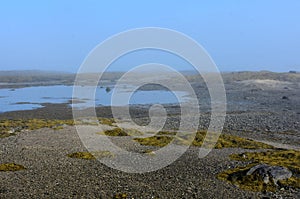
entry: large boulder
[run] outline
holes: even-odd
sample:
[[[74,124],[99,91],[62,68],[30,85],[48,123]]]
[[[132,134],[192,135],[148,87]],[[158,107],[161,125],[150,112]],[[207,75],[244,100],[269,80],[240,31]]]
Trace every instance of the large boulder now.
[[[292,172],[286,168],[285,167],[277,166],[270,166],[265,164],[261,164],[253,167],[247,172],[247,175],[257,175],[261,177],[266,184],[270,183],[270,180],[273,180],[273,182],[276,186],[277,185],[277,181],[280,180],[288,179],[288,178],[292,177]]]

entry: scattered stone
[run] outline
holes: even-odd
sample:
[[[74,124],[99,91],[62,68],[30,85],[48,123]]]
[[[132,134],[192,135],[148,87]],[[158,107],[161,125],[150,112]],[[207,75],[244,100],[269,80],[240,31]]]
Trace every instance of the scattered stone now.
[[[282,99],[286,100],[290,99],[286,96],[283,96]]]
[[[10,134],[14,134],[15,132],[15,130],[13,129],[11,130],[10,130],[6,133]]]

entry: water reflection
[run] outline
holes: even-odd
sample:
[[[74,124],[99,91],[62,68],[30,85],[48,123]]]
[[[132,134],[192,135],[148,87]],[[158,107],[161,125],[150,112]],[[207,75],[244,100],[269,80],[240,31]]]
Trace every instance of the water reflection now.
[[[73,86],[68,86],[59,85],[57,86],[48,86],[30,87],[15,89],[0,89],[0,112],[4,112],[20,110],[30,110],[42,107],[42,103],[71,103],[70,100],[72,100]],[[131,104],[153,104],[160,103],[158,104],[178,103],[178,101],[174,94],[171,91],[163,90],[140,91],[140,90],[133,94],[129,102]],[[85,108],[90,107],[94,105],[98,106],[102,105],[105,106],[109,106],[111,103],[111,96],[114,88],[110,86],[109,89],[106,87],[97,87],[95,96],[96,100],[88,99],[84,96],[90,96],[82,94],[82,97],[75,99],[74,102],[77,102],[73,105],[77,108]],[[93,91],[93,87],[85,86],[84,89],[86,93],[90,93]],[[176,91],[176,94],[180,96],[185,96],[187,93],[180,91]]]

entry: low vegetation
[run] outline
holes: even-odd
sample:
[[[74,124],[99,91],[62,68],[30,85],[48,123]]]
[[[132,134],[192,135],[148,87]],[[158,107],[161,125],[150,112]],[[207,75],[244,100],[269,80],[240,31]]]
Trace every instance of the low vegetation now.
[[[134,140],[143,145],[150,146],[164,147],[165,146],[169,144],[170,144],[173,139],[173,137],[167,136],[150,136],[152,137],[142,138],[134,138]]]
[[[159,132],[154,136],[149,137],[145,138],[135,138],[134,140],[138,142],[143,145],[163,147],[169,144],[174,140],[174,143],[179,144],[186,144],[193,143],[190,145],[194,146],[198,146],[198,147],[202,146],[204,139],[212,140],[212,136],[205,136],[207,135],[206,131],[198,131],[194,137],[190,134],[183,136],[177,137],[175,132]],[[263,143],[254,141],[246,138],[243,138],[236,136],[226,134],[222,134],[218,139],[219,140],[215,143],[212,142],[214,148],[218,149],[227,148],[233,148],[256,149],[270,149],[275,148],[271,146]]]
[[[274,166],[283,166],[288,168],[296,174],[300,176],[300,151],[292,150],[286,150],[276,149],[278,150],[274,150],[262,152],[255,152],[251,153],[249,152],[241,154],[234,154],[229,157],[233,160],[242,161],[248,161],[258,163],[263,163]]]
[[[24,166],[13,163],[3,163],[5,164],[0,164],[0,170],[1,172],[10,171],[14,171],[25,170],[26,168]]]
[[[43,128],[50,128],[56,130],[62,129],[65,125],[74,125],[74,121],[72,120],[54,120],[36,119],[29,119],[25,120],[4,120],[0,121],[0,138],[7,137],[15,134],[24,130],[35,130]]]
[[[129,196],[125,193],[117,193],[119,194],[115,194],[113,197],[113,199],[125,199]]]
[[[250,163],[244,167],[239,167],[225,171],[217,175],[218,179],[224,180],[237,186],[243,189],[254,191],[271,191],[273,192],[281,188],[287,189],[291,187],[300,188],[300,152],[293,150],[282,150],[278,149],[264,152],[249,152],[241,154],[234,154],[229,157],[233,160],[242,161],[247,161]],[[280,166],[285,167],[292,171],[293,175],[291,178],[284,180],[279,180],[277,184],[271,183],[265,184],[261,176],[253,175],[246,175],[250,168],[260,164],[266,164],[274,166]]]
[[[114,126],[115,120],[112,118],[100,118],[98,119],[100,124],[102,124],[110,126]]]
[[[67,154],[68,157],[73,158],[83,159],[90,160],[95,160],[97,158],[109,157],[113,157],[113,154],[111,152],[107,151],[96,151],[94,152],[77,152],[69,154]]]
[[[103,132],[103,134],[107,135],[108,136],[128,136],[127,132],[123,129],[121,128],[115,128],[111,130],[107,130]],[[98,133],[101,134],[102,134],[102,133]]]
[[[22,120],[20,119],[18,120],[4,120],[0,121],[0,138],[4,138],[10,136],[16,135],[16,133],[26,130],[35,130],[43,128],[50,128],[55,130],[59,130],[64,128],[65,125],[71,126],[75,124],[74,120],[56,120],[36,119],[26,119]],[[114,126],[115,121],[111,118],[98,118],[99,123],[102,124],[110,126]],[[92,125],[92,123],[85,120],[81,120],[83,121],[76,121],[76,124],[87,124]],[[95,124],[96,126],[97,124],[97,120]]]

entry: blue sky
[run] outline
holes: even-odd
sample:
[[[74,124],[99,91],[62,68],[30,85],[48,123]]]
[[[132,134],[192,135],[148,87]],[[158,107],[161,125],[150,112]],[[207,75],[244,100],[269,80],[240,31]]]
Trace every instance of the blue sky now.
[[[1,1],[0,10],[0,70],[31,69],[66,71],[76,72],[82,62],[89,52],[100,42],[113,35],[129,29],[144,27],[162,27],[177,30],[193,38],[207,50],[221,71],[256,70],[286,71],[293,70],[300,70],[300,0],[267,0],[235,1],[231,0],[221,1],[206,1],[196,0],[186,1],[162,0],[140,1],[110,1],[86,0],[79,1],[61,0],[41,1],[37,0],[17,1]],[[127,58],[112,66],[113,70],[126,70],[136,63],[159,61],[163,60],[162,56],[157,56],[151,52],[142,56],[137,55],[132,59]],[[184,70],[188,68],[175,58],[169,61],[169,65],[174,64],[176,69]],[[161,58],[155,60],[156,56]]]

